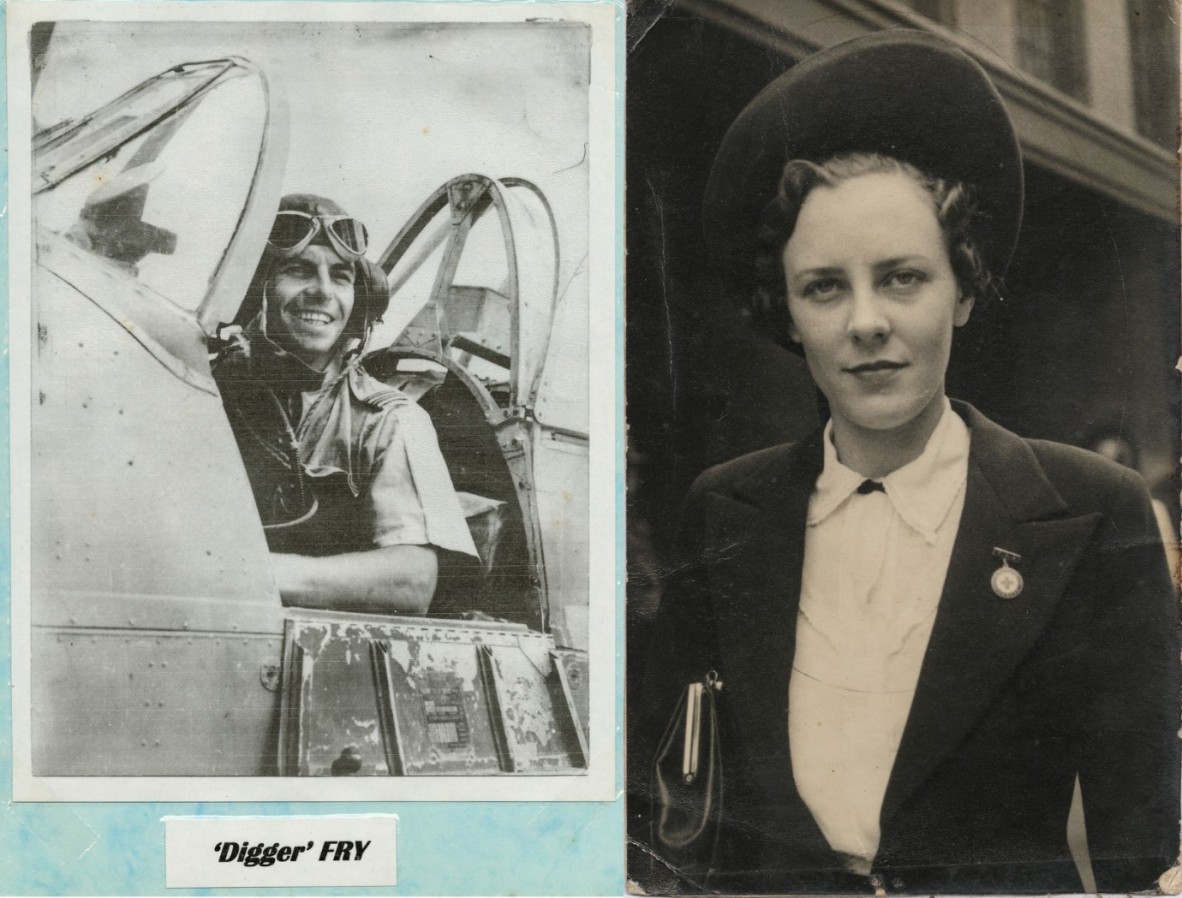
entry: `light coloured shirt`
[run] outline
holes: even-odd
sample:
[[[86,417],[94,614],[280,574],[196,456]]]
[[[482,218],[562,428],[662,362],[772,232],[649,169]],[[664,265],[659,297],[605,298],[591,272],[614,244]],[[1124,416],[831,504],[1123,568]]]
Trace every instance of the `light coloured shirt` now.
[[[328,388],[302,395],[304,411],[297,429],[301,460],[312,479],[344,474],[351,492],[358,498],[364,491],[362,483],[369,482],[366,527],[373,533],[373,546],[424,545],[478,556],[465,517],[465,505],[453,487],[429,414],[402,393],[373,379],[354,364]]]
[[[886,492],[857,493],[865,478],[838,461],[830,422],[824,437],[824,466],[809,502],[793,671],[790,678],[788,727],[794,778],[799,792],[832,848],[846,856],[850,870],[867,874],[879,846],[881,808],[932,629],[964,503],[970,431],[945,398],[944,411],[921,456],[881,479]]]

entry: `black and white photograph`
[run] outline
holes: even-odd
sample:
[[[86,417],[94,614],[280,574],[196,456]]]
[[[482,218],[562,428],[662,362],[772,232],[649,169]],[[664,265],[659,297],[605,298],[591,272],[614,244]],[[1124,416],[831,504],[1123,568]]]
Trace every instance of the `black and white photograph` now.
[[[26,465],[27,488],[14,497],[14,531],[29,537],[14,553],[17,797],[113,800],[201,796],[202,780],[242,779],[239,797],[610,799],[616,772],[615,684],[617,379],[614,367],[591,368],[591,352],[616,357],[615,68],[612,12],[601,5],[422,4],[328,7],[257,5],[255,14],[185,21],[151,6],[62,5],[28,27],[28,227],[27,304],[12,304],[14,466]]]
[[[628,756],[629,878],[638,894],[876,894],[1178,893],[1179,822],[1178,459],[1179,449],[1178,29],[1176,3],[1160,0],[669,0],[636,4],[627,39]]]

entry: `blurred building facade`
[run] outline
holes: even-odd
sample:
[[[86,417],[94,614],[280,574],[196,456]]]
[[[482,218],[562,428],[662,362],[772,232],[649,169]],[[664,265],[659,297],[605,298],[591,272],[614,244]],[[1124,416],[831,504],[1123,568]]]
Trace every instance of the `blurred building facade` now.
[[[1175,0],[681,0],[637,6],[630,26],[628,72],[628,384],[630,440],[649,462],[630,503],[632,514],[669,522],[689,483],[704,467],[765,445],[798,438],[817,423],[816,394],[801,360],[745,326],[741,285],[721,282],[704,265],[699,204],[715,151],[734,116],[767,83],[807,54],[846,39],[885,28],[919,28],[938,33],[977,58],[995,81],[1012,113],[1026,159],[1027,209],[1017,255],[1005,282],[1004,301],[980,307],[957,340],[947,390],[1022,435],[1085,444],[1093,430],[1115,424],[1139,446],[1142,474],[1177,508],[1179,310],[1178,187],[1178,32]],[[670,528],[657,526],[654,540],[663,544]]]

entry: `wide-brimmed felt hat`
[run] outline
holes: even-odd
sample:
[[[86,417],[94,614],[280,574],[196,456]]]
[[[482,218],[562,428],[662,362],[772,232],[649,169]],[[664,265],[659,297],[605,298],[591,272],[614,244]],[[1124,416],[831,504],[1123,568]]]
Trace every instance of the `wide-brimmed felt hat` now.
[[[978,224],[973,230],[992,275],[1003,275],[1014,249],[1022,216],[1023,178],[1021,154],[1012,123],[1001,98],[981,66],[966,53],[937,36],[913,30],[887,30],[841,43],[809,56],[763,89],[731,125],[715,158],[703,204],[704,232],[712,260],[726,271],[748,270],[762,210],[775,195],[784,164],[791,159],[823,160],[838,154],[857,151],[877,152],[907,161],[935,176],[968,183],[976,190]]]

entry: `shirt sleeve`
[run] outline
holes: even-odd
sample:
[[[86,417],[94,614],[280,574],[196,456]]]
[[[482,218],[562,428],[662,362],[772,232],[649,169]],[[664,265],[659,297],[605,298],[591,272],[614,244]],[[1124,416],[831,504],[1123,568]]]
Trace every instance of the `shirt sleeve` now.
[[[475,556],[477,552],[439,447],[433,426],[427,413],[416,405],[406,405],[390,411],[397,418],[392,437],[378,458],[371,486],[371,499],[374,518],[374,544],[379,547],[399,545],[425,545]]]

